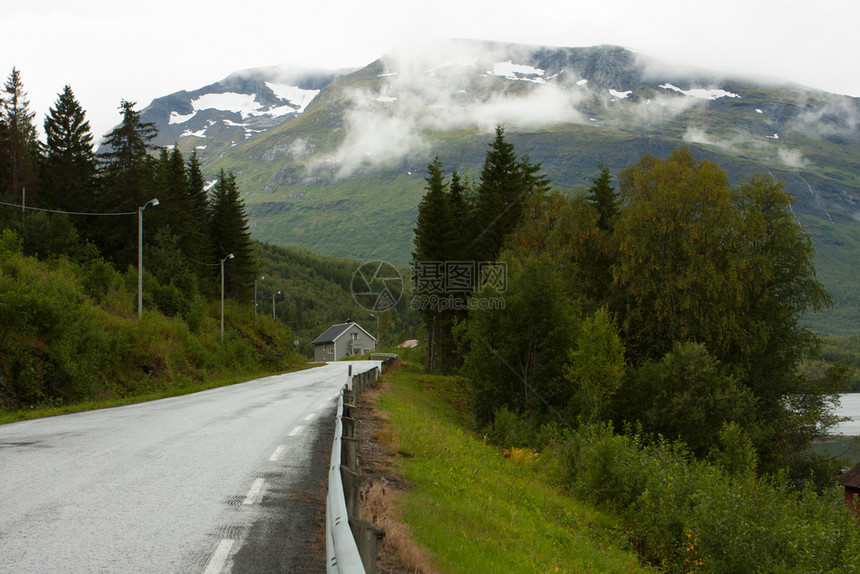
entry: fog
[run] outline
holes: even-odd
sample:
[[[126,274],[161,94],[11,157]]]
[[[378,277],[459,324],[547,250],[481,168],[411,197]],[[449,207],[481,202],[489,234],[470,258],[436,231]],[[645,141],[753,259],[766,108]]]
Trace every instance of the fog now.
[[[475,127],[490,134],[499,123],[510,129],[536,128],[557,123],[584,123],[588,121],[576,107],[585,95],[581,90],[572,90],[546,81],[542,70],[518,65],[509,50],[502,52],[491,45],[482,51],[471,42],[456,42],[399,50],[383,60],[382,86],[379,90],[359,89],[347,92],[346,137],[336,152],[325,159],[326,164],[337,163],[340,175],[345,177],[363,165],[372,167],[391,163],[410,155],[429,151],[431,144],[426,135],[428,131]],[[520,56],[526,61],[528,54],[524,51]]]
[[[471,128],[490,135],[498,124],[509,130],[536,129],[559,124],[597,125],[617,128],[661,125],[695,108],[723,98],[743,102],[743,95],[731,92],[717,74],[663,65],[637,55],[629,69],[610,69],[608,81],[633,85],[602,85],[577,76],[562,56],[543,60],[552,62],[554,70],[544,70],[525,64],[536,61],[533,47],[461,40],[397,49],[380,61],[377,79],[345,92],[344,138],[337,150],[314,164],[345,178],[360,168],[394,165],[405,157],[432,153],[432,132]],[[860,102],[853,98],[830,96],[824,101],[822,93],[810,92],[794,117],[767,119],[773,132],[757,134],[742,130],[721,129],[718,136],[703,127],[689,127],[682,139],[732,153],[753,149],[771,154],[774,160],[795,170],[808,164],[801,152],[785,147],[780,134],[792,130],[819,137],[835,134],[856,134],[860,123]],[[763,86],[776,87],[775,80],[748,80]]]

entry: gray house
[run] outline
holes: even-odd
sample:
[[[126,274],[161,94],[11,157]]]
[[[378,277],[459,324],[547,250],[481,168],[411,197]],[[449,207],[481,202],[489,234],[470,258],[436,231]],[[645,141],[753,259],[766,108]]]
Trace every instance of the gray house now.
[[[349,321],[345,323],[334,325],[329,328],[312,342],[314,349],[314,360],[319,362],[326,361],[337,361],[348,355],[360,355],[372,352],[376,350],[375,338],[356,323]]]

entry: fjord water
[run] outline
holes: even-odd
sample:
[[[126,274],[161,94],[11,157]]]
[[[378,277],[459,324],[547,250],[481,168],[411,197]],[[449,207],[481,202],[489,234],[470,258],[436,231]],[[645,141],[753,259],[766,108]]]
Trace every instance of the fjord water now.
[[[830,455],[847,461],[846,468],[860,461],[860,421],[860,393],[847,393],[840,396],[840,406],[835,410],[835,414],[846,419],[835,427],[832,435],[825,440],[812,444],[812,450],[817,453]]]
[[[836,434],[851,436],[860,436],[860,393],[849,393],[841,395],[840,400],[841,404],[835,411],[838,416],[843,417],[849,417],[850,419],[839,424],[836,429]]]

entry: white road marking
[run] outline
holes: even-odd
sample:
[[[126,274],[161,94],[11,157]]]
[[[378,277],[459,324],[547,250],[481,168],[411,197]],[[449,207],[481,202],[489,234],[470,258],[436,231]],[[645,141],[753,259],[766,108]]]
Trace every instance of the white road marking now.
[[[304,419],[305,421],[309,421],[315,418],[316,415],[314,413],[307,415]]]
[[[274,462],[278,461],[281,457],[286,447],[285,445],[279,445],[275,450],[271,456],[270,455],[269,461]]]
[[[263,487],[265,482],[263,478],[257,478],[254,482],[244,500],[243,504],[247,505],[254,504],[259,494]]]
[[[298,426],[297,426],[290,432],[288,436],[292,436],[291,437],[296,435],[303,430],[304,427],[300,425]]]
[[[233,539],[222,539],[208,562],[203,574],[220,574],[230,554],[232,547],[235,542]]]

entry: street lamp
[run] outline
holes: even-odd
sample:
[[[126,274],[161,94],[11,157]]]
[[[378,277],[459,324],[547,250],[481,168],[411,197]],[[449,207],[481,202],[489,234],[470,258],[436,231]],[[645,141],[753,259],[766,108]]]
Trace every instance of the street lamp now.
[[[234,255],[232,253],[221,259],[221,340],[223,343],[224,333],[224,262],[228,259],[234,258]]]
[[[256,308],[258,307],[257,300],[257,289],[258,281],[264,280],[266,276],[260,276],[259,278],[254,281],[254,301],[255,321],[255,325],[256,325],[258,309]]]
[[[148,205],[158,206],[159,202],[158,199],[152,199],[139,208],[138,206],[138,226],[139,230],[138,237],[138,259],[139,263],[138,292],[138,318],[142,318],[142,249],[143,237],[142,224],[143,220],[141,215]]]
[[[272,295],[272,302],[273,318],[276,318],[275,309],[275,300],[276,296],[281,294],[281,291],[278,291]]]

